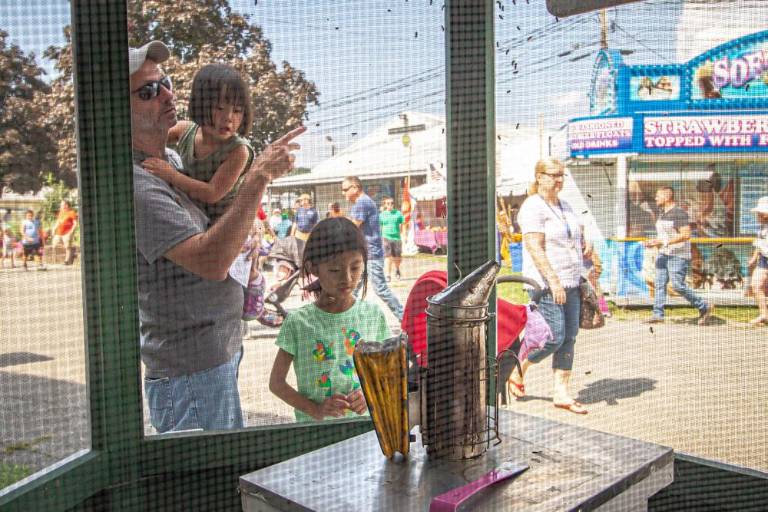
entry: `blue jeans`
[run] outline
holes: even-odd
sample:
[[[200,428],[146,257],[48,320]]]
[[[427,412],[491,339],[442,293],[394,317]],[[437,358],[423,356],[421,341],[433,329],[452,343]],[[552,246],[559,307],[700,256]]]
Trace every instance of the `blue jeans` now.
[[[150,412],[150,423],[160,433],[194,429],[213,430],[236,429],[244,426],[237,382],[239,367],[243,353],[242,348],[231,360],[223,364],[191,375],[174,377],[156,378],[144,378],[145,394]]]
[[[552,353],[552,369],[571,370],[573,365],[574,349],[577,334],[579,329],[580,307],[581,298],[579,288],[566,288],[566,304],[555,304],[551,291],[546,289],[538,303],[538,308],[552,331],[553,339],[549,341],[541,348],[530,352],[526,358],[532,363],[538,363]],[[533,299],[533,294],[529,290],[529,294]]]
[[[664,318],[664,308],[667,296],[667,285],[671,278],[672,288],[684,298],[701,313],[705,312],[707,307],[706,302],[691,289],[687,285],[685,281],[688,270],[690,264],[690,260],[675,256],[659,254],[656,260],[655,268],[656,272],[654,285],[655,289],[655,295],[653,311],[654,318]]]
[[[403,316],[403,307],[390,289],[386,281],[384,271],[384,259],[368,259],[367,271],[369,279],[377,296],[387,305],[400,322]]]

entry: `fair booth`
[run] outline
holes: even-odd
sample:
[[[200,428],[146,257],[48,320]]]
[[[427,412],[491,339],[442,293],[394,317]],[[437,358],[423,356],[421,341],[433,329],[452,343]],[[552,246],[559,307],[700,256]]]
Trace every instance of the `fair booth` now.
[[[592,116],[570,120],[568,128],[569,170],[582,193],[590,192],[592,210],[605,243],[599,244],[605,270],[602,277],[605,289],[610,289],[620,302],[647,303],[653,280],[653,252],[644,248],[641,242],[654,234],[655,205],[652,198],[659,187],[673,186],[678,204],[688,212],[693,230],[693,256],[689,278],[692,285],[718,304],[737,304],[743,302],[752,238],[758,229],[751,211],[759,197],[768,194],[764,168],[768,160],[768,83],[765,72],[768,67],[764,54],[768,31],[763,31],[719,45],[680,65],[627,66],[618,50],[602,49],[595,62],[589,99]]]

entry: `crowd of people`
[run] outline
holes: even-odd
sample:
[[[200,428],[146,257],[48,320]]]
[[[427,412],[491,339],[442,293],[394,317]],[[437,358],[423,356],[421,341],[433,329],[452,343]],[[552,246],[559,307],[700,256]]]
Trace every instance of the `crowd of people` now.
[[[5,268],[7,261],[11,269],[15,268],[18,259],[25,270],[29,268],[28,261],[35,261],[38,270],[46,270],[44,259],[46,249],[50,251],[48,262],[54,264],[58,263],[57,252],[58,248],[62,247],[64,251],[63,265],[73,265],[75,254],[74,240],[78,222],[78,216],[76,211],[69,200],[63,199],[60,203],[56,218],[50,229],[46,230],[43,225],[42,212],[29,209],[25,211],[22,221],[15,226],[10,210],[6,210],[0,222],[2,264],[1,268]],[[46,247],[48,240],[50,244]]]
[[[242,322],[262,315],[265,284],[258,258],[265,239],[294,237],[305,242],[300,264],[304,288],[315,300],[286,316],[276,340],[278,349],[269,380],[269,390],[294,408],[298,422],[368,413],[351,356],[359,340],[381,341],[391,335],[382,309],[365,300],[368,284],[399,320],[404,309],[387,284],[401,275],[403,217],[390,197],[383,198],[381,211],[356,176],[345,177],[340,190],[349,207],[344,215],[340,203],[330,203],[322,221],[308,193],[300,196],[292,217],[278,208],[269,216],[259,208],[268,183],[293,169],[296,138],[306,130],[299,125],[257,154],[245,138],[253,119],[247,86],[236,70],[224,64],[204,65],[193,80],[188,120],[177,120],[172,82],[161,67],[171,54],[162,42],[156,41],[129,50],[130,93],[141,356],[145,369],[143,385],[153,427],[160,433],[193,429],[214,430],[244,427],[237,380],[243,355]],[[599,259],[594,259],[577,214],[561,196],[565,166],[553,158],[536,163],[534,187],[516,217],[524,238],[523,274],[536,282],[544,293],[531,295],[552,333],[551,339],[525,356],[520,371],[509,377],[514,396],[525,397],[525,374],[531,367],[551,357],[554,383],[553,406],[579,415],[588,412],[569,392],[580,313],[579,287],[584,274],[599,274]],[[657,234],[645,245],[659,248],[656,304],[652,321],[662,320],[666,279],[699,309],[704,324],[714,308],[683,287],[690,233],[687,214],[675,206],[673,189],[659,188],[655,199],[660,211],[654,225]],[[754,210],[763,226],[755,247],[753,283],[762,285],[768,277],[768,198],[762,198]],[[67,248],[78,219],[63,202],[55,227],[57,239]],[[29,212],[22,228],[25,251],[33,255],[41,242],[40,226]],[[758,323],[768,323],[763,296]],[[297,378],[295,388],[286,377],[292,365]],[[167,147],[173,141],[180,152]]]

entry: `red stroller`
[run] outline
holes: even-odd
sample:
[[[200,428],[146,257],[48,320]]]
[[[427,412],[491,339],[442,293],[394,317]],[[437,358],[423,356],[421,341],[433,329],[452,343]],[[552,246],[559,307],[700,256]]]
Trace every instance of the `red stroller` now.
[[[401,327],[408,337],[411,352],[415,358],[415,363],[422,367],[426,366],[426,335],[427,327],[426,316],[427,298],[438,293],[447,287],[447,271],[429,271],[419,277],[410,292],[405,306]],[[500,395],[502,404],[507,404],[507,392],[505,384],[514,369],[520,365],[517,357],[522,341],[520,335],[526,325],[527,317],[527,306],[518,305],[499,299],[497,303],[497,360],[499,367],[497,388]],[[516,282],[531,285],[538,295],[541,290],[536,282],[521,276],[502,276],[497,279],[497,283]]]

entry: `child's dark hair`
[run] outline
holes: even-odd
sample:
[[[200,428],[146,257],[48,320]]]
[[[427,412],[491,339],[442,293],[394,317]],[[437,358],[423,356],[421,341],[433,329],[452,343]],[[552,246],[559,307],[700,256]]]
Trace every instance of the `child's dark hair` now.
[[[253,120],[253,111],[247,85],[238,71],[230,65],[219,63],[204,65],[195,75],[192,85],[189,106],[189,114],[192,120],[199,126],[209,126],[213,124],[212,115],[213,109],[222,101],[232,105],[243,107],[243,119],[237,131],[241,136],[245,136],[249,133]]]
[[[321,220],[312,230],[306,243],[303,254],[301,268],[302,276],[305,282],[310,278],[310,264],[317,265],[329,260],[346,251],[359,251],[363,257],[364,267],[362,277],[363,287],[361,296],[365,297],[367,289],[367,242],[360,228],[346,217],[333,217]],[[305,289],[318,296],[321,290],[319,282],[315,282],[308,285]]]

